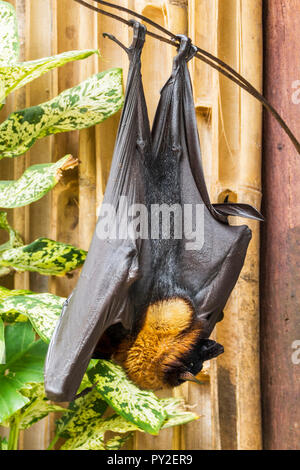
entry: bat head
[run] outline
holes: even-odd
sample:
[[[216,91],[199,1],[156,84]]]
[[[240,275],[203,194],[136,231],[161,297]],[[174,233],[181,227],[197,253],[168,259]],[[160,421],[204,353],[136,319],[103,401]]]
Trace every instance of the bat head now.
[[[207,339],[199,339],[191,348],[188,352],[180,356],[174,361],[168,359],[167,355],[164,362],[164,380],[169,386],[174,387],[180,385],[186,381],[199,382],[195,376],[202,370],[204,362],[216,357],[224,352],[223,346],[213,340]]]
[[[143,326],[135,338],[124,340],[114,357],[125,369],[128,375],[140,388],[152,390],[177,386],[188,380],[196,381],[195,375],[201,371],[204,361],[214,358],[223,352],[223,347],[214,341],[202,338],[203,330],[201,323],[195,320],[195,314],[192,307],[185,299],[176,298],[155,303],[148,308]]]

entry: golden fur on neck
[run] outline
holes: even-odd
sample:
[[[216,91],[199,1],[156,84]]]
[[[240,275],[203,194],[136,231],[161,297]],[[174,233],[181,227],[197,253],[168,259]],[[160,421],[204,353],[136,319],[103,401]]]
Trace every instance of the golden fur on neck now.
[[[192,330],[188,330],[193,320],[193,310],[190,304],[182,298],[174,298],[168,300],[157,302],[149,306],[146,312],[144,324],[137,336],[134,340],[127,339],[123,341],[114,357],[116,361],[122,364],[130,378],[142,388],[153,390],[169,386],[164,380],[164,371],[167,365],[175,362],[185,353],[189,351],[197,339],[201,329],[199,324]]]

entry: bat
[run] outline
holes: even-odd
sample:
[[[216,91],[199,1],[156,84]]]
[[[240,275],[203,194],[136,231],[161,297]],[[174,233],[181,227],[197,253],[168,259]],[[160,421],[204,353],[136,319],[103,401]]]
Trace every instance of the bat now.
[[[234,203],[211,204],[204,178],[191,81],[187,65],[197,51],[186,36],[177,36],[180,43],[170,77],[162,89],[152,129],[150,128],[141,75],[141,55],[145,39],[146,27],[131,19],[133,27],[133,42],[128,49],[113,36],[106,34],[127,52],[130,62],[123,109],[118,130],[109,178],[96,228],[87,257],[77,284],[64,306],[50,343],[45,364],[45,389],[48,398],[54,401],[71,401],[75,396],[91,357],[112,359],[123,366],[129,378],[141,388],[155,390],[179,385],[187,380],[195,381],[205,362],[224,352],[223,346],[209,338],[216,323],[223,319],[223,310],[241,271],[251,237],[251,230],[246,226],[229,225],[228,216],[248,217],[257,220],[263,220],[261,214],[250,205]]]

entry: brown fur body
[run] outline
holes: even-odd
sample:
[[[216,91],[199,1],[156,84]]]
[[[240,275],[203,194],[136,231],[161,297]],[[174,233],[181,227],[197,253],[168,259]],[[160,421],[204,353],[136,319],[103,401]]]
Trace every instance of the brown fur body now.
[[[157,302],[149,306],[146,312],[143,325],[136,337],[123,340],[114,355],[114,359],[124,367],[129,377],[142,388],[151,389],[153,390],[173,386],[166,381],[165,373],[168,369],[178,365],[178,361],[194,347],[201,332],[201,325],[194,321],[194,312],[190,304],[185,300],[181,298],[175,298]]]

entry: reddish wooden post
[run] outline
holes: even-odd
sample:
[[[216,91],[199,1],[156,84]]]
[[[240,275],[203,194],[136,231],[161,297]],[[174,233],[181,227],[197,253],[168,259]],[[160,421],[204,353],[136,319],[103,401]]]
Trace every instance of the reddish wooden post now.
[[[299,396],[300,354],[294,349],[300,339],[300,288],[300,158],[284,133],[269,113],[265,113],[263,173],[263,210],[266,220],[262,228],[261,312],[261,360],[262,396],[264,449],[300,449],[300,417]],[[298,37],[300,28],[300,0],[266,0],[264,13],[265,49],[265,95],[282,114],[296,135],[300,138],[299,122],[300,118],[300,54]]]

